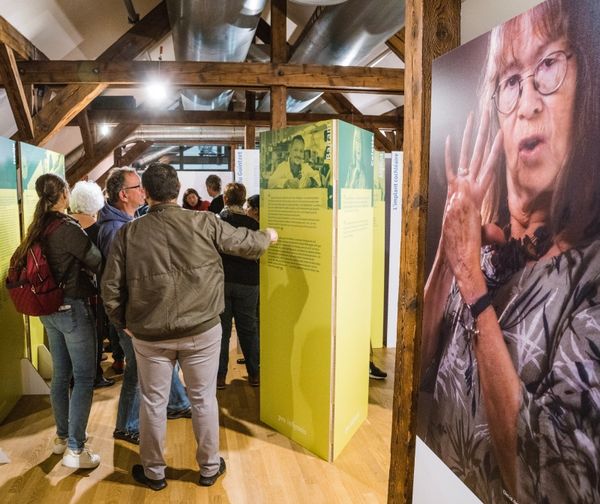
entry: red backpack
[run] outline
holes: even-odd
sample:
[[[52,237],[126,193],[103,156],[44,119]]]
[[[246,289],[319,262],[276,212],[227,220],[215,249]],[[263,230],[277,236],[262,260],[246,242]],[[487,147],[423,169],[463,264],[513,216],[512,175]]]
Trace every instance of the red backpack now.
[[[6,286],[17,311],[23,314],[34,316],[48,315],[56,312],[63,303],[64,293],[62,286],[57,284],[52,274],[46,257],[43,252],[41,244],[38,240],[27,250],[27,257],[24,265],[15,265],[12,259],[6,280]],[[48,236],[62,224],[62,219],[58,219],[51,222],[44,233],[44,237]]]

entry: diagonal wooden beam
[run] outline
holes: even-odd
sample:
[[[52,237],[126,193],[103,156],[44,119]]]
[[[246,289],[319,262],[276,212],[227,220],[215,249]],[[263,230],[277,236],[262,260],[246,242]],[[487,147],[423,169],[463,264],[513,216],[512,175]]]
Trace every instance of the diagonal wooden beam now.
[[[392,51],[397,56],[403,61],[405,60],[405,28],[403,27],[400,31],[395,34],[386,41],[386,44]]]
[[[88,115],[87,110],[83,110],[77,117],[77,120],[79,125],[85,152],[86,155],[91,157],[94,153],[94,148],[95,141],[90,124]]]
[[[123,143],[129,135],[130,136],[139,125],[133,124],[126,124],[115,126],[108,136],[96,144],[93,156],[84,156],[67,169],[66,174],[68,182],[72,185],[86,175],[101,162],[107,157],[112,154],[116,147]]]
[[[153,144],[152,142],[148,141],[138,141],[131,146],[120,158],[117,163],[115,161],[115,166],[121,167],[130,165],[134,162],[148,150]]]
[[[48,57],[41,51],[6,20],[5,18],[0,16],[0,42],[11,48],[20,58],[30,60],[48,60]]]
[[[410,27],[407,33],[406,85],[404,131],[405,141],[402,198],[402,214],[400,280],[401,289],[398,304],[397,346],[395,367],[390,468],[389,473],[388,504],[408,504],[412,501],[417,419],[417,408],[420,377],[421,340],[423,316],[423,304],[429,172],[432,64],[433,59],[460,45],[460,24],[461,0],[406,0],[406,25]]]
[[[261,17],[257,26],[256,35],[264,44],[271,44],[271,27],[268,22]]]
[[[356,114],[357,118],[363,117],[360,112],[343,94],[326,92],[321,97],[337,112],[341,114]],[[365,127],[374,133],[375,149],[390,152],[394,149],[393,143],[379,130],[377,126],[373,125]]]
[[[34,127],[35,135],[31,143],[41,145],[45,143],[84,109],[89,103],[106,89],[107,84],[103,83],[85,84],[86,85],[76,84],[68,85],[58,93],[56,97],[37,114],[34,119]],[[132,59],[158,42],[170,31],[168,16],[165,3],[162,2],[107,49],[97,58],[97,62],[108,62],[117,59],[125,60]]]
[[[342,114],[353,114],[362,115],[360,111],[354,106],[350,100],[340,93],[324,92],[321,96],[325,102],[329,104],[337,113]]]
[[[34,127],[27,95],[20,78],[13,50],[5,44],[0,44],[0,76],[4,83],[7,96],[18,130],[21,134],[23,139],[30,140],[34,137]]]
[[[311,16],[292,46],[290,46],[289,51],[289,58],[291,59],[298,48],[301,45],[308,35],[314,24],[320,17],[324,10],[324,6],[317,6],[313,12]]]

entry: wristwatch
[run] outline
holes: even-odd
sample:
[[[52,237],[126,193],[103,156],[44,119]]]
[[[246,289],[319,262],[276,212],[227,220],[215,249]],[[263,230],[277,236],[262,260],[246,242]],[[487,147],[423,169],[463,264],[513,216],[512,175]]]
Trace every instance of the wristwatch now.
[[[467,305],[470,311],[474,321],[476,321],[479,315],[487,308],[491,305],[492,301],[492,296],[489,291],[488,291],[474,302],[473,304],[469,304]]]

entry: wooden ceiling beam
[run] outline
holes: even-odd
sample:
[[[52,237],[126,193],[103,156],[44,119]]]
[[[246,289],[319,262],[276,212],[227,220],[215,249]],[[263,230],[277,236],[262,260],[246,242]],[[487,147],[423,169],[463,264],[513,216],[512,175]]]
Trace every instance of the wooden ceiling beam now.
[[[275,86],[285,86],[290,88],[402,94],[404,90],[404,71],[400,69],[365,67],[265,63],[166,61],[160,62],[148,61],[51,61],[47,62],[17,62],[22,82],[28,84],[69,84],[144,85],[158,75],[168,76],[171,86],[191,87],[260,88]]]
[[[254,126],[269,126],[270,116],[269,112],[235,112],[213,111],[173,110],[160,110],[136,109],[134,110],[89,110],[87,114],[91,123],[124,124],[128,123],[152,125],[187,125],[210,126],[244,126],[250,124]],[[394,116],[377,116],[348,113],[342,114],[296,113],[287,113],[287,124],[299,124],[334,119],[339,119],[362,127],[388,129],[396,129],[400,126]]]
[[[115,166],[121,167],[130,165],[134,162],[148,150],[153,144],[151,141],[138,141],[133,144],[118,160],[115,160]]]
[[[107,83],[94,82],[85,84],[77,83],[66,86],[34,117],[34,127],[35,135],[32,141],[35,145],[41,145],[45,143],[83,110],[89,103],[106,89]],[[160,41],[170,31],[170,27],[165,3],[163,1],[99,56],[96,61],[98,64],[110,62],[115,59],[130,60]]]
[[[271,44],[271,28],[268,22],[261,17],[259,20],[255,34],[264,44]]]
[[[322,98],[336,111],[341,114],[350,114],[352,118],[357,117],[357,118],[364,117],[356,107],[342,93],[323,93]],[[386,126],[380,126],[374,121],[359,124],[359,120],[352,120],[351,122],[356,125],[372,131],[374,136],[375,149],[390,152],[394,149],[394,144],[378,129]],[[394,128],[399,126],[398,122],[395,118],[392,122],[395,124]],[[378,120],[382,116],[377,116]]]
[[[306,38],[308,34],[312,28],[314,24],[319,18],[324,10],[324,6],[317,6],[306,24],[292,46],[291,45],[288,51],[290,59],[297,49],[302,43]]]
[[[116,147],[123,143],[127,137],[131,135],[139,125],[135,124],[125,124],[116,126],[108,135],[95,145],[93,156],[85,155],[67,169],[66,174],[67,180],[71,186],[85,176],[114,151]]]
[[[331,106],[334,110],[340,114],[351,114],[362,115],[360,111],[354,106],[350,100],[340,93],[324,92],[321,97],[325,102]]]
[[[404,27],[386,41],[386,45],[391,49],[394,54],[404,62],[405,58],[405,27]]]
[[[0,76],[5,84],[5,89],[17,128],[24,140],[31,140],[34,136],[34,126],[31,111],[31,107],[27,97],[27,93],[22,84],[16,63],[15,55],[12,49],[5,44],[0,43]]]
[[[78,124],[80,128],[85,154],[90,157],[94,155],[95,145],[95,140],[90,123],[88,116],[87,110],[84,109],[77,117]]]
[[[11,48],[20,58],[28,60],[48,60],[48,57],[41,51],[15,28],[3,17],[0,16],[0,42]]]

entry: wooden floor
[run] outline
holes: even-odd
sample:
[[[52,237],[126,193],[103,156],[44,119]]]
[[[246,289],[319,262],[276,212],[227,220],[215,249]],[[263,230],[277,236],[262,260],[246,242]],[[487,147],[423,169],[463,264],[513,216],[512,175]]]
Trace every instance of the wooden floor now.
[[[125,504],[152,503],[230,503],[234,504],[281,503],[381,503],[386,501],[389,460],[394,349],[375,350],[375,361],[388,371],[389,377],[384,381],[370,380],[369,417],[334,463],[330,464],[318,458],[260,422],[258,389],[248,387],[243,366],[235,364],[227,377],[231,382],[225,391],[219,391],[221,452],[227,463],[227,472],[213,487],[204,488],[197,486],[198,470],[195,460],[195,444],[190,419],[169,420],[166,451],[168,488],[158,493],[134,483],[130,475],[131,466],[139,462],[138,447],[112,439],[120,385],[96,390],[88,427],[90,446],[102,456],[102,464],[93,471],[76,471],[61,466],[61,457],[52,454],[50,448],[55,429],[48,396],[25,396],[0,427],[0,447],[11,459],[10,464],[0,465],[0,504],[105,503]]]

